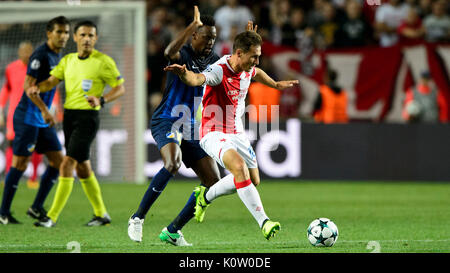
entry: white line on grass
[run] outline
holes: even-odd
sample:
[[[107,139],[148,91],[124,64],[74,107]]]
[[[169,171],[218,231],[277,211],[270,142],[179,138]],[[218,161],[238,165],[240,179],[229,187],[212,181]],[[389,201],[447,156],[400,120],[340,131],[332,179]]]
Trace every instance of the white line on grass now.
[[[12,248],[28,248],[32,247],[51,248],[66,248],[68,245],[57,245],[45,244],[47,245],[38,244],[34,245],[34,244],[0,244],[0,251]],[[433,243],[434,242],[449,242],[450,238],[446,239],[442,239],[436,240],[429,239],[421,240],[375,240],[381,243],[411,242]],[[214,244],[217,245],[237,245],[240,243],[225,241],[210,241],[206,243],[194,244],[194,246],[202,246]],[[338,243],[365,243],[369,242],[369,240],[338,240]],[[295,241],[284,241],[278,242],[272,241],[271,244],[280,245],[287,244],[291,244],[298,243],[304,240],[299,240]],[[129,247],[131,243],[129,244],[104,244],[112,247]],[[151,246],[164,246],[168,244],[162,243],[151,243]],[[263,241],[259,242],[254,242],[251,244],[256,244],[267,245],[267,241]],[[95,246],[91,246],[88,248],[95,248]],[[148,246],[145,242],[144,244]]]

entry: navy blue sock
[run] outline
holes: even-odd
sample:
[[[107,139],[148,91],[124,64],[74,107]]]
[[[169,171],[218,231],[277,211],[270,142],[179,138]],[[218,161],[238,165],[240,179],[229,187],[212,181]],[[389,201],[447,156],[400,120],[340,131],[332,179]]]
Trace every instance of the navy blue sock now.
[[[49,165],[41,178],[40,185],[38,192],[32,205],[33,210],[34,209],[42,209],[46,198],[51,190],[57,179],[59,175],[59,170],[50,166]]]
[[[179,230],[181,230],[188,221],[194,217],[195,207],[195,193],[193,192],[190,196],[187,202],[184,207],[176,218],[168,225],[167,230],[171,233],[175,233]]]
[[[137,217],[141,219],[144,219],[148,211],[152,205],[156,200],[164,189],[169,181],[173,176],[168,170],[163,167],[153,178],[140,204],[138,209],[132,218]]]
[[[22,176],[24,172],[17,169],[13,167],[11,167],[6,177],[5,184],[2,201],[0,212],[0,215],[6,215],[10,214],[10,208],[15,194],[18,186],[19,181]]]

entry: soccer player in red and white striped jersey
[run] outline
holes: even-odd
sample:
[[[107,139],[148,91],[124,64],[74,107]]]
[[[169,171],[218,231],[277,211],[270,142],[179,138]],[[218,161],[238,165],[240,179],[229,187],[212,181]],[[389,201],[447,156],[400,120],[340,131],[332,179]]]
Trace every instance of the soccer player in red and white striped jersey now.
[[[262,70],[256,67],[259,63],[262,40],[260,36],[253,27],[253,23],[249,22],[250,28],[236,36],[233,46],[233,54],[224,56],[210,67],[201,73],[195,73],[186,69],[185,65],[174,64],[166,67],[164,71],[170,71],[178,75],[182,81],[191,86],[199,86],[204,85],[204,92],[202,102],[202,123],[200,129],[200,146],[223,167],[231,172],[215,184],[206,192],[205,188],[197,187],[197,203],[195,215],[197,220],[201,222],[204,216],[204,212],[209,203],[217,197],[237,191],[240,198],[258,223],[265,238],[270,239],[281,228],[280,223],[269,220],[265,212],[256,187],[260,182],[259,172],[255,154],[245,134],[241,118],[245,111],[245,98],[252,79],[279,90],[298,84],[298,80],[288,81],[275,81]]]

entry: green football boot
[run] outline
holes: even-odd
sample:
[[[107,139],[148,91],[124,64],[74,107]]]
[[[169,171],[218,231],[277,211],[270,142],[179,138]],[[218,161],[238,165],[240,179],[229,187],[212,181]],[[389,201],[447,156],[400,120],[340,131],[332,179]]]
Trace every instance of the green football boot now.
[[[277,231],[281,230],[281,226],[279,222],[272,222],[274,221],[267,220],[261,229],[264,237],[268,240],[275,235]]]
[[[163,242],[169,243],[175,246],[193,246],[185,240],[183,235],[181,231],[179,229],[177,233],[171,233],[166,229],[168,228],[164,228],[160,234],[159,237]]]
[[[194,214],[195,218],[199,223],[203,222],[206,210],[209,205],[206,201],[205,196],[205,195],[207,188],[203,186],[199,186],[195,187],[194,192],[196,200],[195,210]]]

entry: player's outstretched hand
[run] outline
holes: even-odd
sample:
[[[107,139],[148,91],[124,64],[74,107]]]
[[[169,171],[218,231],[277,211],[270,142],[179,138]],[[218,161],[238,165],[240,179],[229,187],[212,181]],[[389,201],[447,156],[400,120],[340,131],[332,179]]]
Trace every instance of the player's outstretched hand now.
[[[100,99],[94,96],[85,96],[86,100],[87,100],[91,107],[96,108],[94,107],[100,106]]]
[[[299,83],[299,81],[297,80],[290,80],[286,81],[279,81],[275,84],[277,85],[276,89],[280,90],[288,88],[293,86],[294,85]]]
[[[51,115],[49,111],[43,111],[42,114],[43,118],[45,123],[49,124],[50,127],[53,127],[56,123],[56,122],[55,118]]]
[[[173,65],[166,66],[164,69],[164,71],[168,71],[173,73],[179,76],[180,76],[186,73],[187,69],[185,64],[182,66],[178,64],[171,64]]]
[[[26,93],[28,97],[36,97],[40,94],[40,90],[39,90],[38,86],[33,85],[35,86],[31,86],[25,90]]]
[[[248,31],[252,31],[257,32],[257,25],[253,26],[253,21],[248,21],[248,23],[246,29]]]
[[[203,22],[202,24],[200,17],[200,13],[199,10],[197,6],[194,6],[194,15],[193,24],[194,24],[198,27],[203,26]]]

